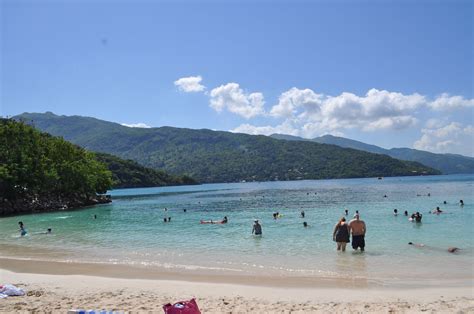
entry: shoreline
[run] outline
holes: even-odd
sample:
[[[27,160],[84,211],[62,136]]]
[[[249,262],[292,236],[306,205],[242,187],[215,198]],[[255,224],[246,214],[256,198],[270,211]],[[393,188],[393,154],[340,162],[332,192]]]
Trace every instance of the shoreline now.
[[[395,283],[395,279],[390,280],[390,285],[372,278],[354,277],[337,278],[333,277],[280,276],[273,274],[265,274],[253,275],[249,274],[233,275],[211,270],[197,270],[189,271],[169,270],[165,268],[154,268],[130,265],[104,263],[49,261],[28,258],[0,257],[0,269],[23,274],[36,274],[58,276],[81,276],[98,277],[122,280],[146,280],[157,281],[168,280],[179,282],[240,285],[265,288],[307,288],[330,289],[364,289],[374,291],[379,290],[402,289],[434,289],[440,286],[447,288],[469,288],[474,289],[474,278],[448,280],[444,279],[417,280],[416,277],[413,281],[401,280]]]
[[[294,311],[302,313],[353,312],[375,313],[384,312],[394,313],[443,312],[474,312],[473,287],[448,288],[444,287],[413,289],[388,288],[384,289],[320,287],[292,287],[256,286],[232,283],[217,283],[154,279],[134,279],[112,278],[93,275],[58,275],[5,271],[2,260],[1,278],[3,282],[13,284],[26,290],[26,295],[22,297],[9,297],[0,301],[0,312],[34,311],[61,312],[72,309],[98,309],[121,311],[137,310],[142,311],[160,311],[164,304],[195,298],[203,313],[213,313],[232,312],[236,313],[255,312],[261,313],[290,312]]]

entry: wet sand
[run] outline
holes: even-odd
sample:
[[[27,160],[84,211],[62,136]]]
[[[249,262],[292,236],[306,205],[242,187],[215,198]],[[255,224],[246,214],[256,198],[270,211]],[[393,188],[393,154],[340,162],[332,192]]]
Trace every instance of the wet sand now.
[[[438,287],[420,288],[390,288],[364,283],[360,285],[352,280],[309,280],[302,278],[284,278],[211,275],[191,275],[117,265],[44,262],[28,260],[0,259],[0,282],[14,284],[26,289],[28,296],[0,299],[0,312],[36,311],[63,312],[72,309],[98,309],[124,311],[160,311],[163,304],[195,297],[203,313],[220,313],[224,312],[241,313],[251,312],[266,313],[287,313],[291,312],[310,313],[344,312],[401,313],[435,312],[444,313],[474,313],[474,292],[472,280],[464,282],[439,282]]]

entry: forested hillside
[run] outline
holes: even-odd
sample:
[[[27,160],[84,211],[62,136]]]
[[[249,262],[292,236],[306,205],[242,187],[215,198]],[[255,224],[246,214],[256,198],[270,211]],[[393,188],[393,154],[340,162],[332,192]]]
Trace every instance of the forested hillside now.
[[[414,162],[401,161],[387,156],[369,153],[352,149],[346,149],[335,146],[308,142],[276,140],[268,137],[217,131],[184,129],[168,127],[154,128],[129,128],[119,124],[88,117],[74,116],[59,116],[52,113],[38,114],[25,114],[16,117],[46,132],[63,137],[67,140],[90,150],[104,152],[135,161],[145,166],[166,171],[176,175],[185,174],[201,182],[223,182],[281,180],[316,179],[389,176],[431,174],[440,174],[436,170]]]
[[[151,187],[160,186],[185,185],[198,184],[195,180],[187,176],[176,176],[168,174],[163,171],[156,170],[139,165],[137,162],[130,160],[125,160],[109,154],[103,153],[96,153],[96,156],[99,161],[105,164],[112,173],[113,183],[113,188]]]
[[[96,160],[95,155],[83,149],[64,140],[39,131],[25,124],[12,120],[0,119],[0,214],[11,214],[17,212],[39,211],[88,205],[108,200],[97,196],[97,193],[103,194],[111,187],[112,181],[111,173],[105,165]]]
[[[380,147],[349,139],[330,135],[326,135],[312,139],[306,139],[298,137],[280,134],[274,134],[270,136],[279,139],[298,141],[311,141],[319,143],[330,144],[346,148],[351,148],[374,153],[387,155],[393,158],[410,161],[414,161],[441,171],[444,174],[451,174],[474,173],[474,158],[453,154],[439,154],[408,148],[397,148],[385,149]]]

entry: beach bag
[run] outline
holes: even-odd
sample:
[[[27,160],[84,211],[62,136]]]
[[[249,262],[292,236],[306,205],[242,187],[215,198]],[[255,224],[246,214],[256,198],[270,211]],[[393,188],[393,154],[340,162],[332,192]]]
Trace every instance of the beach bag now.
[[[169,303],[164,305],[163,308],[165,314],[201,314],[201,313],[196,302],[194,298],[188,301],[181,301],[173,304],[173,305]]]

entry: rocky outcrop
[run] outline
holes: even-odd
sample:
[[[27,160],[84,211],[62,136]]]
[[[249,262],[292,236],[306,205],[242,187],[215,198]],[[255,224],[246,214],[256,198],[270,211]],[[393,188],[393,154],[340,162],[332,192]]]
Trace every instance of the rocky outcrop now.
[[[77,209],[82,207],[100,204],[109,203],[112,201],[110,195],[93,195],[81,194],[68,195],[25,195],[24,197],[13,200],[11,200],[4,198],[0,199],[0,216],[15,215],[33,213],[37,213],[57,211]]]

